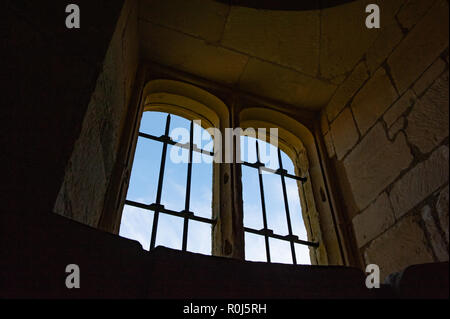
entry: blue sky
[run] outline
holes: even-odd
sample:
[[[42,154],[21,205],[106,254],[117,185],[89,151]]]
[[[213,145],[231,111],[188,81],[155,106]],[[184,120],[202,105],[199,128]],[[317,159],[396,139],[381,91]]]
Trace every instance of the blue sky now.
[[[149,204],[155,202],[163,143],[139,137],[136,149],[127,197],[128,200]],[[169,145],[167,156],[161,202],[168,209],[179,211],[184,210],[187,173],[187,163],[175,163],[170,160],[170,151],[178,152],[179,156],[188,157],[188,151]],[[193,160],[190,209],[198,216],[212,218],[212,164]],[[263,176],[268,227],[283,236],[288,234],[280,176],[268,173]],[[257,169],[242,166],[243,195],[244,205],[244,226],[256,229],[263,228],[261,203]],[[119,235],[139,241],[144,249],[149,249],[153,220],[153,212],[126,205],[125,204]],[[160,245],[181,250],[182,241],[183,219],[161,213],[159,219],[156,241],[156,246]],[[189,220],[187,251],[211,255],[211,228],[210,224]],[[306,240],[306,231],[303,223],[296,180],[286,178],[286,183],[293,233]],[[140,132],[158,136],[163,135],[167,114],[158,112],[145,112],[141,119]],[[246,260],[259,261],[266,261],[264,236],[245,233]],[[289,242],[269,238],[269,243],[272,262],[292,263]],[[241,158],[250,162],[255,162],[256,156],[255,139],[250,137],[241,137]],[[212,150],[211,139],[205,140],[204,128],[194,125],[194,142],[203,149]],[[190,121],[178,116],[171,115],[170,135],[178,142],[179,138],[173,129],[180,128],[189,129]],[[310,264],[309,253],[307,246],[296,245],[297,264]],[[283,167],[293,174],[294,166],[288,156],[282,152]],[[260,141],[261,152],[266,147],[275,148],[269,144]],[[278,168],[278,160],[272,162],[269,167]],[[194,152],[194,156],[203,156]]]

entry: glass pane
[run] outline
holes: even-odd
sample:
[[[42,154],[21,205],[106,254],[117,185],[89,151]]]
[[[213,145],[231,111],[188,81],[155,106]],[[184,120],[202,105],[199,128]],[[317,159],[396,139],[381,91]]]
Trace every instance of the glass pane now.
[[[181,250],[182,246],[182,242],[183,226],[184,219],[178,217],[160,213],[159,218],[155,246],[162,246],[170,248],[177,249]]]
[[[191,220],[189,220],[188,235],[187,250],[192,252],[204,254],[211,255],[211,251],[212,247],[211,243],[212,229],[210,224]]]
[[[309,246],[298,244],[294,244],[296,254],[297,264],[311,265],[309,264],[311,264],[309,252]]]
[[[243,200],[244,222],[244,226],[258,230],[265,228],[263,224],[262,210],[260,190],[259,185],[258,170],[250,167],[242,166],[242,184],[243,192],[242,196]]]
[[[138,202],[148,204],[154,203],[156,199],[157,186],[158,182],[160,165],[162,150],[162,143],[144,138],[139,137],[137,143],[135,155],[126,199]]]
[[[265,241],[263,236],[258,235],[246,232],[245,233],[245,260],[252,261],[260,261],[265,262],[267,261],[265,245]]]
[[[294,235],[297,235],[300,239],[307,240],[307,235],[304,221],[303,220],[299,194],[299,184],[295,179],[286,178],[286,187],[288,198],[292,229]]]
[[[257,161],[256,148],[256,139],[252,137],[245,136],[241,136],[240,139],[241,143],[240,150],[240,154],[241,160],[250,163],[254,163]]]
[[[280,239],[269,238],[269,242],[271,257],[271,261],[275,263],[280,263],[293,264],[292,254],[291,251],[290,244],[288,241],[278,240]]]
[[[184,118],[175,115],[171,115],[171,121],[170,126],[169,135],[175,142],[180,143],[188,143],[190,138],[190,121]]]
[[[287,154],[282,151],[281,150],[281,155],[283,167],[283,169],[287,170],[288,173],[294,175],[295,175],[294,163],[292,161],[287,155]]]
[[[165,206],[166,209],[177,211],[182,211],[185,207],[186,185],[187,180],[188,158],[188,150],[175,146],[169,145],[165,169],[161,204]]]
[[[139,241],[142,246],[144,250],[149,250],[150,241],[153,222],[153,212],[151,211],[142,209],[127,205],[125,205],[123,210],[120,228],[119,235],[123,237]]]
[[[202,163],[197,164],[193,164],[192,167],[191,190],[190,205],[190,210],[195,213],[195,215],[207,218],[212,218],[212,164]]]
[[[265,164],[266,167],[275,170],[279,168],[277,148],[270,144],[259,140],[259,149],[260,161]]]
[[[159,137],[164,134],[167,115],[166,113],[158,112],[147,111],[142,114],[141,122],[140,123],[139,132],[145,133],[151,135]]]
[[[288,235],[288,231],[285,208],[281,180],[280,176],[275,174],[268,173],[262,174],[264,183],[265,193],[265,199],[267,215],[268,225],[269,229],[272,229],[276,234],[283,235]]]
[[[200,136],[200,131],[201,133],[201,141],[198,142],[198,147],[202,149],[210,152],[214,151],[214,142],[213,138],[209,132],[205,129],[195,125],[196,130],[194,132],[194,141],[198,141],[195,138],[197,137],[195,136]],[[199,132],[196,135],[196,131]]]

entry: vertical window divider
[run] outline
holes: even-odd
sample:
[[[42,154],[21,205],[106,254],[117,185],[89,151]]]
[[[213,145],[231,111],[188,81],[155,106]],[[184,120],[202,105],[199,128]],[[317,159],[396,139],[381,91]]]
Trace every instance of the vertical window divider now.
[[[290,243],[293,262],[294,265],[297,264],[296,259],[294,243],[292,240],[293,233],[292,232],[292,228],[289,209],[287,194],[284,173],[280,174],[281,178],[285,208],[286,215],[288,228],[289,237],[291,238],[289,241]],[[279,164],[279,169],[280,167],[281,172],[283,172],[283,166],[282,161],[281,152],[279,148],[277,148]]]
[[[161,197],[163,184],[165,165],[166,161],[167,147],[168,143],[167,142],[169,136],[170,120],[170,115],[169,113],[166,119],[165,134],[166,139],[163,143],[163,148],[162,152],[160,169],[159,174],[157,193],[156,200],[156,205],[160,205],[161,201]],[[150,250],[154,248],[155,246],[157,230],[159,215],[159,211],[157,208],[154,212],[153,224],[151,238],[150,246]]]
[[[194,132],[193,121],[191,121],[190,125],[190,129],[189,152],[189,156],[187,174],[186,190],[185,203],[185,213],[183,229],[183,235],[182,250],[185,251],[187,250],[187,246],[188,226],[189,220],[188,215],[190,207],[191,180],[192,172],[193,147],[193,134]]]
[[[258,169],[259,184],[260,188],[260,192],[262,211],[263,219],[264,233],[266,252],[267,262],[271,263],[270,251],[268,233],[267,235],[268,230],[267,219],[265,202],[264,191],[262,175],[262,170]],[[256,148],[257,162],[260,163],[259,144],[259,143],[256,139]]]

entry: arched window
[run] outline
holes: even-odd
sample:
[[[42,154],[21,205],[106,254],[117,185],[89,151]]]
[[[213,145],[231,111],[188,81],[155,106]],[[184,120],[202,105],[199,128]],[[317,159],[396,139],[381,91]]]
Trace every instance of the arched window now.
[[[295,167],[293,162],[285,153],[275,146],[250,136],[241,136],[241,145],[243,204],[246,260],[301,264],[311,264],[308,246],[316,247],[317,243],[308,241],[308,237],[303,219],[299,192],[301,185],[306,179],[295,175]]]
[[[212,196],[212,160],[207,158],[212,156],[213,142],[208,132],[195,123],[182,117],[166,113],[146,111],[142,116],[129,186],[123,211],[119,235],[140,241],[144,249],[148,250],[160,245],[172,248],[207,254],[211,254]]]
[[[343,256],[338,254],[340,245],[332,218],[331,207],[325,192],[325,182],[314,136],[309,129],[293,118],[269,107],[235,107],[224,102],[204,89],[183,82],[171,80],[152,80],[143,87],[135,127],[134,136],[126,156],[127,168],[119,191],[120,202],[117,215],[122,221],[120,235],[140,241],[145,250],[159,245],[182,250],[255,261],[302,264],[319,264],[340,263]],[[258,135],[245,134],[250,127],[256,131],[263,129],[270,134],[265,139]],[[277,128],[277,146],[263,142],[270,141],[271,128]],[[267,161],[261,157],[263,149],[275,155]],[[241,154],[228,153],[241,149]],[[179,130],[186,132],[183,140]],[[200,164],[194,160],[201,155]],[[211,160],[205,162],[205,156]]]

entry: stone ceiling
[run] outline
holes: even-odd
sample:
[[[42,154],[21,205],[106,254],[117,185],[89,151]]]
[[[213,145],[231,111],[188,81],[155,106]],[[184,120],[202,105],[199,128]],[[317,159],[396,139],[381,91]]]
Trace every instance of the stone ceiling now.
[[[302,109],[318,110],[326,105],[339,85],[370,48],[381,29],[366,29],[365,24],[366,15],[365,8],[372,0],[347,2],[341,5],[315,10],[265,10],[236,6],[213,0],[141,0],[139,10],[139,29],[142,53],[144,58],[162,65],[168,66],[246,92],[292,105]],[[379,0],[382,27],[390,24],[395,12],[404,0]]]

